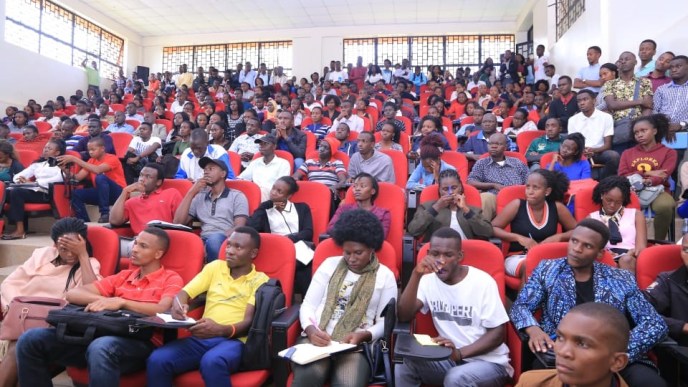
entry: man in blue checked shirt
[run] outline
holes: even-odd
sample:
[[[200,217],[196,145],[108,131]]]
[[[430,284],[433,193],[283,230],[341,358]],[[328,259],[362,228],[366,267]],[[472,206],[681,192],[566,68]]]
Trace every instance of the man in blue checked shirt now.
[[[655,387],[666,386],[666,382],[660,377],[653,363],[647,359],[646,354],[651,348],[664,339],[668,331],[667,325],[641,293],[631,272],[612,267],[597,261],[603,256],[605,247],[610,237],[609,229],[603,223],[588,217],[580,222],[574,230],[569,241],[567,257],[543,260],[535,269],[518,296],[511,309],[510,316],[516,328],[529,336],[528,344],[532,352],[546,352],[552,349],[556,328],[570,309],[577,305],[589,302],[606,303],[616,308],[626,316],[632,328],[628,347],[629,365],[619,373],[630,387],[650,386]],[[543,311],[541,321],[535,319],[534,314],[537,310]]]

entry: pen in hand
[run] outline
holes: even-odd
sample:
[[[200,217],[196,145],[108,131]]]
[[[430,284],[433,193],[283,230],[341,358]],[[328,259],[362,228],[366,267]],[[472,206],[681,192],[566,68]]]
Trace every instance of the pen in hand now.
[[[173,318],[177,319],[178,320],[186,320],[187,316],[186,315],[186,311],[184,307],[181,303],[177,296],[176,297],[175,295],[174,300],[178,307],[181,314],[181,318],[176,317],[174,314],[175,313],[171,313]]]

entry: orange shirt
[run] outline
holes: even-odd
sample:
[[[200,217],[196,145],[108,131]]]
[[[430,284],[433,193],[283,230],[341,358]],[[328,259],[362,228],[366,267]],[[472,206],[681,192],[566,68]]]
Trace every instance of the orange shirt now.
[[[126,184],[123,168],[121,163],[117,156],[110,154],[106,153],[101,160],[97,160],[93,158],[90,158],[87,163],[96,166],[106,164],[111,167],[109,171],[104,172],[105,176],[111,179],[118,185],[125,188]],[[95,187],[95,180],[96,174],[90,172],[90,179]]]
[[[160,86],[160,81],[156,79],[156,80],[149,81],[149,86],[148,90],[152,92],[154,92],[158,90]]]

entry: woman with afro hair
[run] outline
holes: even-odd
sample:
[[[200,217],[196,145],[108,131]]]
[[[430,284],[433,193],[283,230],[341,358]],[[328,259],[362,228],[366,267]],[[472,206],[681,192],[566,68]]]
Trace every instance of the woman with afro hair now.
[[[301,343],[310,343],[316,346],[326,346],[332,341],[355,344],[367,343],[382,338],[384,331],[384,318],[379,317],[389,301],[397,296],[396,281],[391,270],[380,263],[375,252],[381,248],[384,239],[382,225],[375,215],[368,211],[357,209],[342,214],[332,230],[332,236],[335,243],[343,248],[343,255],[327,258],[315,272],[300,310],[300,321],[307,336],[301,339]],[[361,387],[367,386],[371,370],[363,353],[356,351],[338,354],[335,361],[330,357],[305,365],[292,364],[295,386],[322,386],[327,384],[341,386]]]

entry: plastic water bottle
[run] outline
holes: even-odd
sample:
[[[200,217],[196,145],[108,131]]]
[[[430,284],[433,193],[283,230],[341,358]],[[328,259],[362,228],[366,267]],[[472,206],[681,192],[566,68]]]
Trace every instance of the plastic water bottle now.
[[[683,221],[682,231],[682,235],[686,235],[684,234],[688,233],[688,218],[685,218]]]

